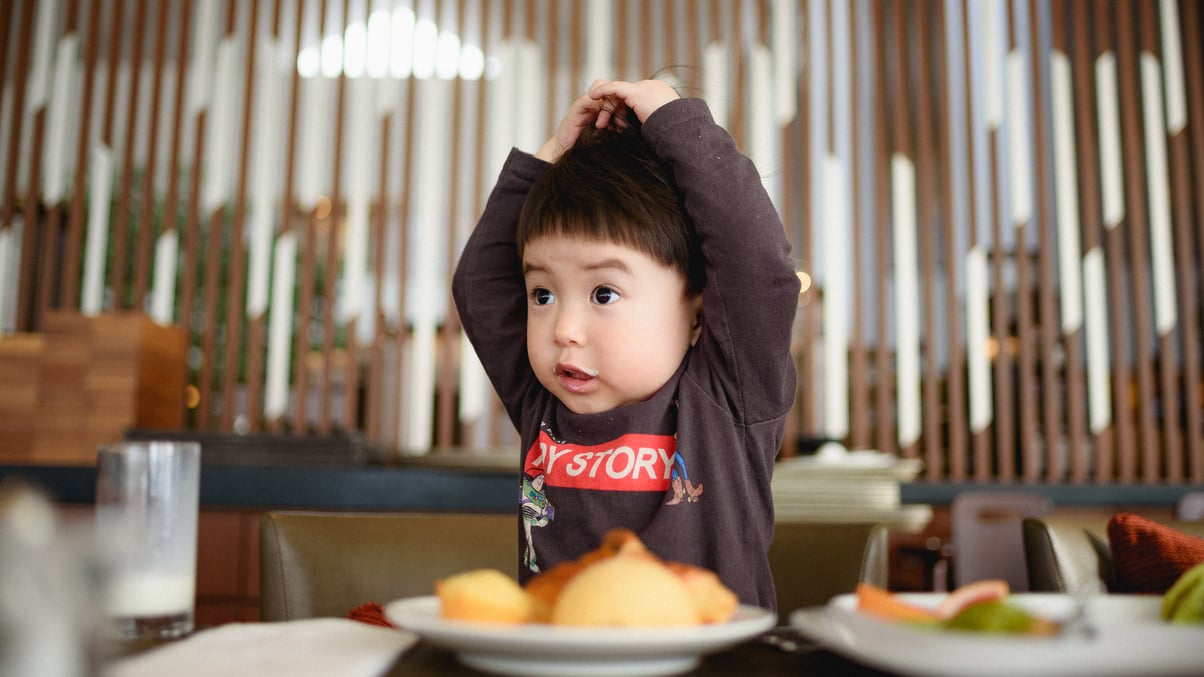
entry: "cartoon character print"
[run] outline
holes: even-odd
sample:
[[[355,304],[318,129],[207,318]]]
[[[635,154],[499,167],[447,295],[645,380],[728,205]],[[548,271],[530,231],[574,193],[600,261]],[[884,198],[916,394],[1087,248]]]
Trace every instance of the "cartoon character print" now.
[[[523,555],[523,563],[532,573],[539,573],[541,570],[537,562],[537,557],[533,539],[533,527],[545,527],[555,516],[554,508],[548,499],[546,489],[546,478],[541,467],[527,467],[523,477],[520,507],[523,523],[526,545]],[[541,422],[540,427],[541,431],[559,444],[565,443],[557,437],[551,427],[545,422]]]
[[[670,474],[670,497],[665,506],[678,505],[683,502],[692,503],[698,502],[699,498],[703,491],[703,486],[701,482],[696,486],[691,482],[686,466],[685,459],[677,448],[676,441],[676,434],[674,434],[674,454]],[[674,408],[678,407],[678,403],[675,399],[673,403]]]
[[[520,505],[526,541],[526,546],[523,556],[523,562],[533,574],[540,572],[537,560],[532,531],[533,527],[541,527],[545,526],[554,519],[554,507],[550,503],[544,490],[545,482],[545,475],[541,472],[536,471],[534,475],[524,474]]]
[[[684,458],[679,451],[675,450],[671,469],[670,498],[664,505],[677,505],[683,502],[692,503],[698,502],[703,490],[703,485],[701,481],[696,487],[692,482],[689,477]]]
[[[549,494],[549,486],[598,491],[669,491],[665,506],[698,503],[703,492],[702,482],[695,484],[687,469],[685,457],[676,449],[676,436],[638,433],[626,433],[610,441],[594,445],[575,445],[562,440],[546,422],[541,422],[539,436],[527,453],[522,480],[520,506],[525,544],[522,554],[522,565],[534,574],[541,571],[534,539],[535,529],[547,526],[556,516]]]

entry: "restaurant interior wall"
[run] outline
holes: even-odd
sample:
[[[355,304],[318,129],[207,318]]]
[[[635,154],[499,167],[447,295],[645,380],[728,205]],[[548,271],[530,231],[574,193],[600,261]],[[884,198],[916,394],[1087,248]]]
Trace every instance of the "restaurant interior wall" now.
[[[569,101],[595,77],[669,77],[684,94],[702,96],[759,168],[782,217],[804,285],[797,311],[795,350],[800,381],[784,454],[824,439],[925,460],[924,479],[941,482],[1204,483],[1204,380],[1200,342],[1204,243],[1204,9],[1193,1],[741,0],[248,0],[21,0],[0,5],[0,352],[41,330],[51,311],[98,315],[137,312],[188,333],[185,427],[201,431],[309,436],[351,432],[400,454],[473,453],[514,447],[515,436],[459,327],[448,294],[449,274],[510,145],[534,151]]]

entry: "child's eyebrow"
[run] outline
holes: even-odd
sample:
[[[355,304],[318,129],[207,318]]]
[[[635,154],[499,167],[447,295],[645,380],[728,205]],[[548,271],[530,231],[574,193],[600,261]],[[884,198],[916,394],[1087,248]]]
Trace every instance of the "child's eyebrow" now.
[[[587,271],[605,270],[610,269],[625,273],[630,273],[631,269],[629,265],[621,259],[617,258],[610,258],[586,264],[583,268]],[[522,274],[527,275],[534,273],[540,273],[547,272],[548,268],[542,265],[523,262],[522,270]]]
[[[618,270],[620,272],[629,273],[632,271],[625,261],[617,258],[611,258],[595,262],[586,265],[586,270],[592,271],[610,269]]]

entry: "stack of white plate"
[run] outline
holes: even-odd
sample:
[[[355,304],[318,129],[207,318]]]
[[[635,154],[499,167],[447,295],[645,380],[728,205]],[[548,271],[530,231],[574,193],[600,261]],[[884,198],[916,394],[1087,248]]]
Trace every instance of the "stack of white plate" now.
[[[912,480],[922,468],[921,459],[906,459],[874,451],[846,451],[842,447],[827,445],[815,455],[786,459],[777,463],[772,484],[777,519],[784,521],[861,522],[879,522],[911,532],[919,531],[932,519],[932,509],[929,505],[902,504],[900,498],[900,483]]]

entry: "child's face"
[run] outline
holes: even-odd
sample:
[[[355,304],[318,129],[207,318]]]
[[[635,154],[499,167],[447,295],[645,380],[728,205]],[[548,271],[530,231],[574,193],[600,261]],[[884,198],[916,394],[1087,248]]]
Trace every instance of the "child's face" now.
[[[681,362],[695,335],[701,299],[686,296],[684,276],[634,248],[565,236],[546,236],[525,244],[523,266],[528,296],[527,348],[530,361],[539,381],[574,413],[598,413],[647,399],[669,379]]]

